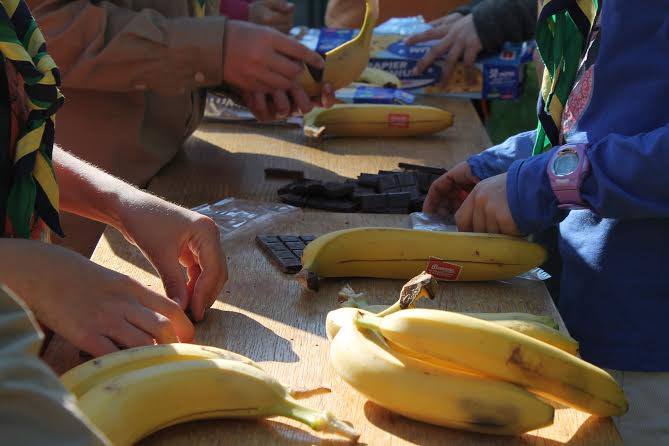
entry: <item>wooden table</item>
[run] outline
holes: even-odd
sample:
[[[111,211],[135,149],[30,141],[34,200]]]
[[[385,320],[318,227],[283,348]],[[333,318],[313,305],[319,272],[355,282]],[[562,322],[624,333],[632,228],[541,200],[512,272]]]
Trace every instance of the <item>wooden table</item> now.
[[[327,364],[328,345],[324,327],[325,314],[336,307],[336,293],[348,280],[332,280],[325,282],[317,294],[306,293],[294,279],[277,271],[249,238],[226,247],[230,279],[215,305],[208,311],[206,320],[198,325],[196,342],[233,350],[261,363],[268,372],[291,387],[305,388],[323,386],[332,389],[332,393],[307,400],[307,405],[332,411],[335,415],[352,422],[362,434],[360,442],[371,445],[427,444],[432,445],[596,445],[609,446],[622,444],[612,422],[569,409],[557,409],[555,423],[550,427],[513,438],[478,435],[433,426],[409,420],[384,410],[357,394],[333,373]],[[401,162],[449,167],[488,146],[490,142],[474,110],[468,102],[439,100],[435,102],[456,114],[455,125],[438,136],[412,139],[335,139],[319,142],[306,142],[298,129],[280,126],[204,124],[179,157],[156,177],[149,188],[154,192],[187,206],[216,201],[226,196],[275,201],[277,187],[286,181],[265,181],[263,168],[274,167],[304,170],[306,177],[334,180],[383,169],[393,169]],[[338,444],[342,441],[334,437],[323,437],[285,418],[268,421],[208,421],[176,426],[152,435],[142,443],[149,445],[239,445],[271,445]],[[522,311],[551,315],[562,322],[542,282],[517,279],[498,283],[450,283],[441,285],[436,301],[423,305],[462,311]],[[409,223],[407,215],[339,214],[306,211],[296,222],[277,227],[279,233],[323,233],[342,228],[373,225],[407,227]],[[152,287],[162,290],[162,285],[147,261],[115,231],[107,230],[92,258],[102,265],[132,276]],[[368,292],[373,303],[393,303],[402,283],[397,281],[358,279],[349,281],[356,290]],[[62,372],[80,362],[78,351],[57,336],[44,356],[56,371]]]

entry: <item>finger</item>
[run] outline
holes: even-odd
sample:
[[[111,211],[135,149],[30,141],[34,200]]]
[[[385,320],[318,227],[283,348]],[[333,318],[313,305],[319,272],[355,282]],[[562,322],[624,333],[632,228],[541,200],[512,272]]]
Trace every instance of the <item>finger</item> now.
[[[276,33],[276,37],[273,41],[274,47],[277,50],[293,59],[304,62],[318,69],[324,69],[325,65],[325,62],[321,55],[314,51],[310,50],[296,40],[278,33]],[[287,89],[288,87],[283,88]]]
[[[154,345],[154,338],[147,333],[135,326],[126,318],[122,325],[121,325],[108,336],[118,344],[122,345],[128,348],[150,345]]]
[[[335,92],[334,88],[331,83],[328,82],[323,85],[321,93],[321,106],[324,108],[329,108],[333,106],[336,102]]]
[[[147,308],[165,316],[171,323],[178,337],[181,342],[190,342],[194,337],[194,327],[182,309],[172,301],[148,289],[144,288],[144,292],[139,294],[139,302]],[[191,303],[192,306],[192,298]]]
[[[170,320],[163,315],[155,312],[143,307],[138,306],[126,314],[126,320],[131,324],[149,335],[159,343],[173,343],[178,342],[178,337],[174,328]]]
[[[496,234],[500,233],[500,228],[498,224],[496,214],[492,208],[493,207],[489,204],[487,207],[485,214],[486,214],[486,227],[485,232],[490,233]]]
[[[188,306],[189,296],[186,287],[186,278],[183,269],[176,258],[167,260],[160,259],[152,261],[163,283],[167,297],[171,299],[184,309]]]
[[[474,194],[470,194],[470,195],[463,203],[458,210],[455,215],[455,219],[457,227],[460,232],[472,232],[473,228],[472,223],[474,203]]]
[[[285,90],[289,89],[293,82],[293,78],[279,74],[276,72],[269,70],[265,70],[256,74],[259,80],[265,84],[270,87],[270,91],[277,90]],[[269,62],[270,65],[273,62]]]
[[[486,232],[486,223],[487,219],[485,206],[479,198],[474,204],[472,215],[472,228],[474,232],[481,233]]]
[[[119,349],[110,339],[102,335],[89,338],[81,345],[77,345],[80,349],[90,354],[95,357],[101,356],[118,351]]]
[[[446,34],[446,30],[443,26],[438,26],[425,31],[410,36],[405,39],[405,44],[409,45],[413,45],[421,42],[433,40],[443,38]]]
[[[311,100],[305,90],[299,85],[295,84],[291,89],[291,97],[292,95],[294,105],[301,114],[305,114],[312,110],[313,106]]]
[[[196,320],[202,320],[206,309],[217,297],[227,280],[227,267],[225,256],[218,240],[218,229],[211,220],[203,220],[199,223],[202,225],[196,235],[189,241],[187,249],[191,251],[201,271],[196,282],[190,308]]]
[[[269,121],[269,113],[266,94],[262,93],[254,93],[253,96],[253,102],[254,106],[253,110],[256,117],[259,121]]]
[[[451,177],[446,174],[444,174],[433,182],[428,191],[426,199],[424,200],[423,211],[428,214],[435,214],[441,206],[443,208],[443,203],[446,199],[449,193],[455,184]]]
[[[472,67],[474,64],[476,60],[479,51],[478,50],[475,45],[467,45],[464,51],[463,62],[466,67]]]
[[[450,32],[447,36],[441,39],[439,43],[431,47],[428,52],[417,64],[414,70],[415,74],[420,74],[428,67],[439,57],[446,52],[449,51],[453,43],[452,39],[450,38],[451,34]]]
[[[453,43],[446,57],[442,73],[442,77],[441,81],[443,85],[447,85],[449,81],[456,63],[458,62],[462,55],[464,50],[464,44],[461,40],[456,38]]]
[[[275,110],[275,114],[274,118],[285,119],[290,114],[291,108],[291,104],[286,92],[282,91],[274,91],[272,94],[272,99],[274,104]]]

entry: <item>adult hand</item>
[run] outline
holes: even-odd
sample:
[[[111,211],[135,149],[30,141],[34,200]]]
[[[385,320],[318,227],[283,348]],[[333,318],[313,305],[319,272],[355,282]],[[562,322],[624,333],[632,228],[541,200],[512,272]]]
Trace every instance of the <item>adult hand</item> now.
[[[454,67],[461,57],[465,66],[472,68],[478,54],[483,48],[474,23],[472,13],[464,16],[458,14],[451,14],[445,18],[443,22],[424,32],[409,37],[405,42],[409,45],[431,40],[439,40],[417,64],[415,70],[417,74],[421,73],[443,54],[447,53],[441,80],[442,84],[447,84]],[[447,20],[451,15],[457,15],[461,17]]]
[[[252,2],[249,6],[249,21],[261,25],[272,27],[284,33],[289,31],[293,24],[294,4],[284,0],[259,0]]]
[[[168,202],[152,195],[138,191],[123,202],[120,229],[128,240],[139,248],[156,269],[162,280],[168,297],[179,304],[182,309],[189,309],[195,320],[202,320],[206,309],[213,304],[227,280],[227,264],[220,243],[218,228],[210,218]]]
[[[228,83],[244,90],[259,91],[266,93],[270,93],[276,90],[286,91],[291,89],[304,68],[304,63],[319,69],[324,69],[324,59],[317,53],[310,50],[293,38],[273,29],[241,21],[231,20],[227,22],[226,35],[224,69],[224,80]]]
[[[266,94],[261,92],[243,92],[242,97],[245,104],[259,121],[264,122],[283,119],[293,114],[305,114],[312,110],[314,106],[328,108],[332,106],[335,101],[334,90],[330,84],[324,84],[321,97],[316,99],[310,99],[308,95],[300,85],[295,83],[291,89],[287,91],[275,91],[270,94]]]
[[[468,192],[481,180],[472,174],[471,169],[468,163],[465,161],[458,164],[433,182],[424,201],[423,212],[429,214],[445,216],[452,214],[456,212],[467,196]]]
[[[1,242],[3,257],[8,263],[2,265],[2,280],[24,300],[40,321],[80,349],[96,356],[106,354],[118,350],[118,345],[130,347],[159,343],[190,342],[194,336],[194,328],[184,313],[175,302],[155,292],[129,277],[105,268],[74,252],[57,246],[28,240],[12,240],[6,239]],[[4,254],[12,255],[8,260]]]
[[[513,218],[508,204],[506,182],[507,174],[505,173],[483,180],[477,184],[456,213],[455,218],[458,230],[462,232],[498,233],[510,235],[521,235]]]

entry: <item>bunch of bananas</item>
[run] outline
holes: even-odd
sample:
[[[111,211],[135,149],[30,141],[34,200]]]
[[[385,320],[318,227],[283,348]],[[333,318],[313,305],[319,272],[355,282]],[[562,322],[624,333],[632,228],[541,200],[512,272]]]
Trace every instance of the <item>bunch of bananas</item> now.
[[[336,433],[357,440],[358,434],[347,424],[338,420],[330,413],[313,410],[298,403],[296,399],[304,395],[299,392],[293,392],[272,378],[250,359],[232,352],[212,347],[187,344],[166,344],[124,350],[91,360],[74,368],[62,376],[61,381],[77,398],[79,407],[93,425],[115,445],[131,445],[147,435],[169,426],[193,420],[221,418],[257,418],[284,416],[306,424],[316,431]]]
[[[578,345],[576,341],[545,324],[546,320],[538,316],[509,313],[497,315],[478,313],[465,314],[441,310],[409,308],[396,305],[378,314],[364,309],[348,307],[335,310],[328,315],[328,335],[331,339],[330,361],[337,374],[364,396],[383,407],[412,419],[463,430],[502,435],[516,435],[553,423],[554,403],[563,404],[599,416],[621,415],[627,411],[627,403],[621,388],[609,374],[576,356]]]

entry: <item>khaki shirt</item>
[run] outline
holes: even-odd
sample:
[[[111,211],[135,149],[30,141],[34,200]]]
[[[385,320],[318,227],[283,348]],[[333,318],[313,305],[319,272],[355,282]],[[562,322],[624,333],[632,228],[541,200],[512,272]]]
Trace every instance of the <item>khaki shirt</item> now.
[[[76,406],[74,396],[68,393],[55,375],[37,355],[43,337],[32,315],[25,305],[7,289],[0,285],[0,442],[4,445],[49,446],[101,446],[109,444],[85,419]]]
[[[173,157],[201,120],[204,106],[203,87],[222,85],[225,17],[218,17],[219,0],[207,0],[207,18],[193,18],[192,0],[123,0],[101,1],[75,0],[27,0],[47,41],[47,49],[60,68],[66,102],[57,115],[56,142],[68,150],[115,175],[142,186]]]

